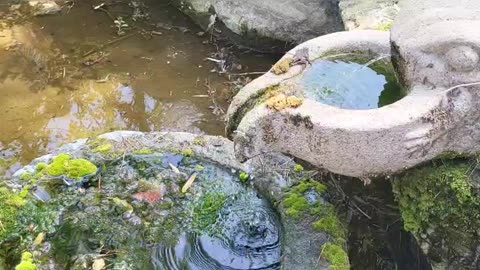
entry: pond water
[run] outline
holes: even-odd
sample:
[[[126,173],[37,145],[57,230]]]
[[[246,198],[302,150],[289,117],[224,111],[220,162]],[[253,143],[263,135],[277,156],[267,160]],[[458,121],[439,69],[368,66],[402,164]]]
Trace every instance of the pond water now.
[[[316,60],[302,75],[300,82],[304,89],[304,93],[307,98],[340,108],[357,110],[378,108],[392,103],[402,98],[405,94],[396,77],[392,65],[381,59],[368,61],[362,59],[350,60],[348,58],[341,60]]]
[[[74,139],[120,129],[147,131],[175,130],[218,135],[224,135],[224,125],[221,110],[226,111],[230,85],[225,76],[210,72],[216,65],[204,59],[222,49],[213,43],[208,35],[200,37],[196,34],[202,31],[165,1],[146,0],[140,5],[149,19],[140,18],[134,23],[131,18],[134,11],[127,1],[107,1],[103,10],[94,10],[92,6],[100,4],[98,0],[73,1],[74,5],[67,7],[58,15],[31,18],[9,11],[9,4],[3,1],[0,8],[0,115],[0,173],[8,175],[30,160]],[[236,51],[237,59],[242,68],[231,72],[267,71],[274,59],[268,56]],[[117,35],[118,30],[110,16],[114,18],[120,17],[129,25],[122,36]],[[212,107],[215,103],[217,108],[215,114]],[[209,96],[209,89],[214,100]]]

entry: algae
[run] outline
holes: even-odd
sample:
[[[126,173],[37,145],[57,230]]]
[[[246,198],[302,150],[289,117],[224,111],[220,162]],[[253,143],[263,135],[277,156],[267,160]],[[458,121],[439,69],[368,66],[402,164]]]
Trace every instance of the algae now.
[[[25,200],[8,189],[4,187],[0,187],[0,241],[1,242],[11,236],[12,233],[17,229],[18,223],[19,209],[25,205]]]
[[[199,198],[193,209],[193,228],[198,231],[201,232],[211,233],[214,228],[213,227],[216,223],[220,212],[226,204],[227,198],[225,194],[221,193],[212,192],[208,192]]]

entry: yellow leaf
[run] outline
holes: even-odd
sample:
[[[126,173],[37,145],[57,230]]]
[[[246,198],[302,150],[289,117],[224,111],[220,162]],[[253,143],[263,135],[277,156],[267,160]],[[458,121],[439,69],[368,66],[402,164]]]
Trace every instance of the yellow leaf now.
[[[195,180],[197,176],[197,173],[193,173],[184,185],[181,190],[182,193],[186,193],[191,186]]]

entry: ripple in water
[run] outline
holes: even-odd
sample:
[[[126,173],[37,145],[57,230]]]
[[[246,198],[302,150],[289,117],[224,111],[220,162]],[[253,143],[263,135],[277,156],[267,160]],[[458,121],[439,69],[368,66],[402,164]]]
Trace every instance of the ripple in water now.
[[[183,233],[175,246],[169,247],[158,245],[152,250],[152,260],[156,269],[182,270],[186,269],[193,270],[215,270],[219,269],[234,270],[260,269],[269,270],[275,270],[280,269],[281,247],[281,232],[278,218],[265,200],[258,198],[253,191],[246,191],[224,208],[218,218],[216,226],[219,230],[211,235],[204,235],[196,233]]]

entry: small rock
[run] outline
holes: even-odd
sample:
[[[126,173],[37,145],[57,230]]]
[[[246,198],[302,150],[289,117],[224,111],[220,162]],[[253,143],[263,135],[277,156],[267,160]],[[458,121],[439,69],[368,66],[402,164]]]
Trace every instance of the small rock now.
[[[105,265],[105,263],[104,259],[95,259],[92,265],[92,269],[95,270],[99,270],[104,269]]]
[[[203,37],[205,34],[205,32],[202,32],[202,31],[195,34],[199,37]]]
[[[32,7],[33,7],[33,15],[38,16],[55,14],[61,11],[61,7],[54,1],[48,0],[32,0],[27,3]]]

